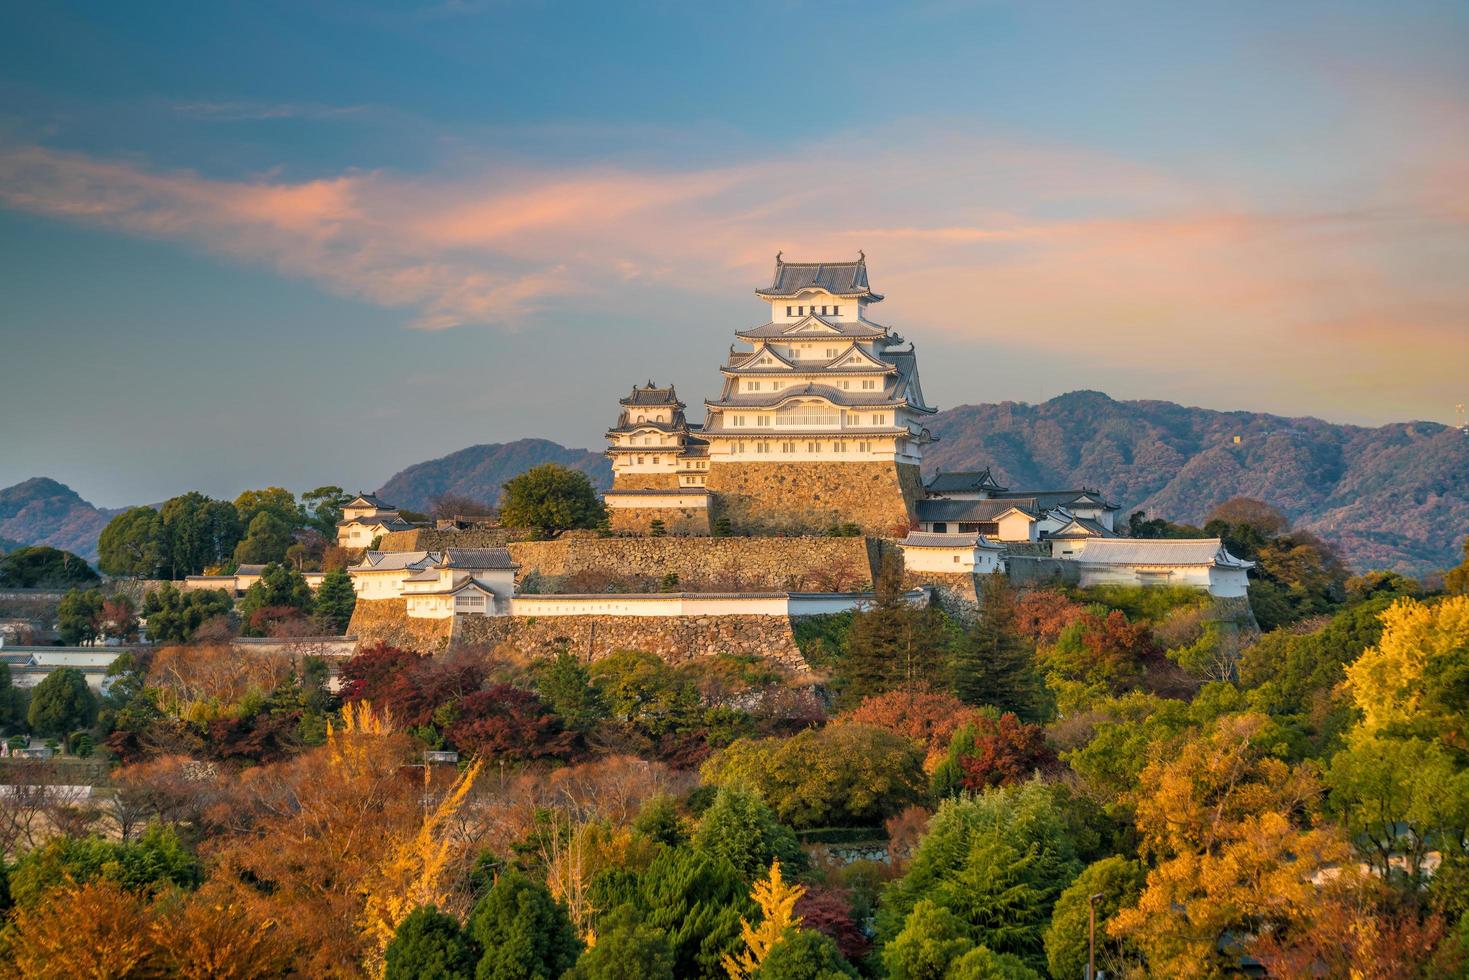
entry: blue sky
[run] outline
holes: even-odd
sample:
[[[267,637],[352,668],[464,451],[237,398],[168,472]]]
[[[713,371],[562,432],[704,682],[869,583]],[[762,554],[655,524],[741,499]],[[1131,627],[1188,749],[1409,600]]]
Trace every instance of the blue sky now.
[[[1462,4],[1240,3],[616,4],[466,3],[7,4],[0,22],[0,486],[44,473],[105,506],[261,485],[374,487],[400,466],[472,444],[534,435],[595,447],[625,388],[650,376],[675,382],[692,406],[714,393],[731,332],[761,320],[754,297],[777,248],[794,258],[846,258],[865,248],[876,287],[890,298],[875,312],[917,342],[927,395],[942,406],[1005,399],[1033,401],[1075,389],[1373,424],[1412,417],[1452,421],[1469,358],[1469,107],[1469,13]]]

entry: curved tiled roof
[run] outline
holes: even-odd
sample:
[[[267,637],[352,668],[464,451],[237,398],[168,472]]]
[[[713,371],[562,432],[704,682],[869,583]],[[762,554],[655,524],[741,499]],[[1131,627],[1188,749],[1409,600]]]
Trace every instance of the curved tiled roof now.
[[[1170,539],[1096,538],[1088,541],[1077,560],[1084,564],[1129,565],[1217,565],[1221,567],[1247,569],[1253,567],[1254,563],[1236,557],[1229,553],[1219,538]]]
[[[864,254],[859,252],[859,259],[854,262],[833,262],[799,263],[786,262],[777,254],[773,280],[771,286],[756,290],[756,294],[764,298],[781,298],[795,295],[804,289],[819,289],[834,295],[860,297],[879,302],[884,297],[872,291],[869,284]]]
[[[656,387],[651,380],[646,385],[635,387],[627,398],[620,399],[619,404],[626,406],[665,406],[672,405],[681,408],[685,406],[678,400],[674,386]]]
[[[886,336],[889,328],[866,320],[848,321],[829,319],[814,314],[810,314],[796,321],[771,321],[756,327],[736,332],[735,336],[742,339],[815,338],[833,336],[868,338]]]

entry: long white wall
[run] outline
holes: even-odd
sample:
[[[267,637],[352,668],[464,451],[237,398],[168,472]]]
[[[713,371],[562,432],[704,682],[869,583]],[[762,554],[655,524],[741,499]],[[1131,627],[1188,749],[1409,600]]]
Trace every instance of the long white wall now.
[[[872,602],[871,594],[855,593],[779,593],[724,595],[673,593],[674,594],[518,595],[510,601],[510,615],[518,617],[595,615],[600,616],[669,617],[749,615],[795,617],[842,612],[864,607]],[[910,601],[919,602],[927,598],[919,591],[910,594]]]

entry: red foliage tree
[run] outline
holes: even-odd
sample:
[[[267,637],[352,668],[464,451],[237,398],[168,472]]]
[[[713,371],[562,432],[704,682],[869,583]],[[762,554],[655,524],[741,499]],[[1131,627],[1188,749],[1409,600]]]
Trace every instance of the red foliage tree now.
[[[856,707],[836,721],[875,727],[911,739],[927,750],[939,749],[947,746],[954,731],[963,724],[974,719],[976,712],[951,694],[922,689],[899,689],[866,698]]]
[[[871,943],[853,918],[848,894],[845,890],[818,886],[809,886],[806,891],[796,902],[794,913],[802,918],[801,927],[821,932],[833,940],[844,957],[855,962],[871,950]]]
[[[456,704],[456,717],[445,734],[461,751],[513,760],[527,760],[537,758],[564,758],[570,755],[575,743],[575,734],[563,730],[560,719],[547,708],[534,693],[511,685],[501,684],[463,696]]]
[[[1057,756],[1047,743],[1042,726],[1023,723],[1012,713],[1005,713],[995,720],[985,716],[975,721],[977,732],[974,754],[961,757],[960,762],[963,773],[962,784],[966,789],[979,790],[987,787],[1009,785],[1023,781],[1038,769],[1046,769],[1057,765]]]
[[[295,712],[278,715],[262,711],[251,718],[220,717],[211,722],[206,747],[207,756],[218,761],[241,761],[255,763],[266,763],[281,760],[300,746],[296,733],[301,713]]]
[[[425,657],[417,652],[381,643],[360,650],[342,664],[339,673],[343,699],[350,701],[367,699],[376,703],[387,684],[399,674],[417,665]]]
[[[1014,602],[1017,629],[1024,635],[1038,643],[1052,644],[1062,632],[1086,613],[1086,607],[1058,591],[1047,589],[1027,589],[1018,593]]]

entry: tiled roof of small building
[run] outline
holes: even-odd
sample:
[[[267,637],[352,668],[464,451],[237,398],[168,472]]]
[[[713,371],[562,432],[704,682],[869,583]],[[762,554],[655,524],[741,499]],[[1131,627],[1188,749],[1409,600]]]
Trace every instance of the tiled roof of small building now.
[[[819,289],[835,295],[861,297],[878,302],[884,297],[873,292],[869,286],[864,254],[859,252],[859,259],[854,262],[793,263],[784,261],[780,253],[777,254],[772,285],[756,291],[757,295],[767,298],[794,296],[803,289]]]
[[[910,531],[906,538],[900,544],[904,547],[959,548],[981,548],[989,550],[1003,550],[1002,546],[989,541],[981,535],[973,534],[960,534],[914,531]]]
[[[439,563],[452,567],[478,569],[516,569],[520,567],[513,559],[507,549],[501,548],[473,549],[451,549],[444,551]]]
[[[1133,565],[1217,565],[1224,567],[1248,569],[1255,563],[1235,557],[1228,552],[1219,538],[1172,539],[1100,538],[1089,540],[1077,560],[1084,564]]]
[[[391,509],[391,505],[371,494],[360,494],[346,506],[352,506],[360,504],[364,504],[382,509]]]
[[[947,522],[951,521],[980,523],[994,521],[1001,515],[1016,508],[1034,519],[1035,513],[1020,505],[1024,501],[986,499],[971,500],[926,499],[917,501],[915,505],[918,517],[921,521],[930,522],[934,521]]]
[[[998,484],[994,479],[989,468],[979,471],[961,471],[948,473],[938,472],[926,484],[925,489],[933,493],[975,491],[983,489],[995,491],[1002,491],[1006,489]]]
[[[1062,490],[1005,490],[992,493],[994,499],[1027,499],[1033,501],[1038,508],[1047,510],[1060,506],[1071,507],[1080,497],[1087,496],[1099,501],[1096,505],[1083,504],[1078,506],[1087,507],[1095,506],[1108,510],[1118,510],[1116,506],[1105,501],[1099,492],[1083,488]]]

